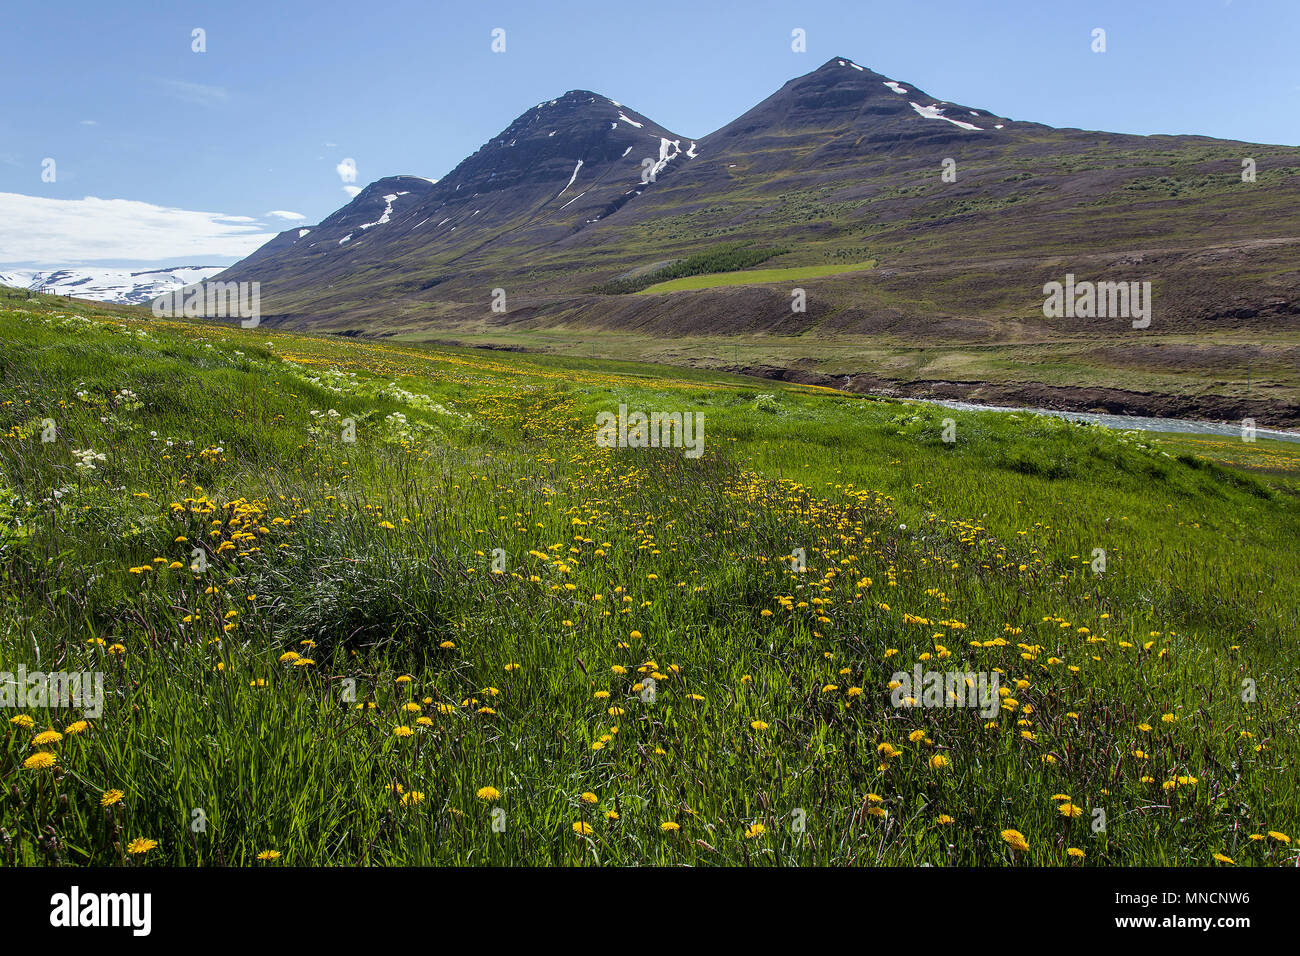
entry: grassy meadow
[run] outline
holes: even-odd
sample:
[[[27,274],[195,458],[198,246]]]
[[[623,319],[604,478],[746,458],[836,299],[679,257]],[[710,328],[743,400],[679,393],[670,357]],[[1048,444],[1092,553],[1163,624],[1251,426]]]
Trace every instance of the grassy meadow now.
[[[665,292],[780,282],[797,282],[802,280],[826,277],[848,272],[855,272],[873,268],[876,264],[873,259],[865,262],[833,265],[759,269],[730,272],[719,272],[672,279],[651,285],[635,294],[651,294]]]
[[[1026,415],[959,412],[698,371],[577,358],[421,347],[156,320],[57,299],[0,303],[0,671],[102,671],[103,713],[37,706],[0,709],[0,861],[5,865],[639,865],[1294,865],[1300,833],[1300,648],[1300,445],[1116,432]],[[702,413],[706,444],[698,460],[674,448],[601,448],[594,439],[597,413],[628,409]],[[1001,686],[991,715],[971,708],[896,705],[891,680],[917,666],[929,671],[997,674]]]

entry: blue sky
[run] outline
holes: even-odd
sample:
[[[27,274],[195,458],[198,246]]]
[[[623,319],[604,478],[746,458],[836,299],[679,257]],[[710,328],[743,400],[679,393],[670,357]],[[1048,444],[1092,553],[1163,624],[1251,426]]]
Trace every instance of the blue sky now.
[[[441,3],[428,0],[171,2],[54,0],[6,4],[0,23],[0,266],[227,264],[290,224],[312,224],[349,200],[336,167],[346,157],[357,163],[357,186],[400,172],[439,178],[536,102],[582,87],[608,95],[684,135],[698,138],[721,126],[797,76],[841,55],[943,99],[1038,123],[1139,133],[1189,133],[1300,146],[1300,3],[1295,0],[804,0],[663,0],[635,3],[626,0]],[[791,52],[791,30],[806,30],[807,53]],[[1091,32],[1104,27],[1108,51],[1093,54]],[[491,30],[506,30],[506,51],[491,52]],[[193,29],[206,31],[206,53],[192,52]],[[55,160],[54,182],[41,180],[46,158]]]

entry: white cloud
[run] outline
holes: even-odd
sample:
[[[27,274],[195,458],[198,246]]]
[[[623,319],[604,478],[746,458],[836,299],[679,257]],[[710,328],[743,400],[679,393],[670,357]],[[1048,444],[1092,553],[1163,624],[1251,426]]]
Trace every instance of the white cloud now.
[[[62,267],[96,261],[134,261],[190,259],[197,261],[219,257],[244,257],[274,236],[262,223],[250,217],[164,207],[140,201],[91,197],[78,200],[55,199],[0,192],[0,263],[30,263],[45,267]]]
[[[174,97],[188,103],[203,106],[212,106],[223,105],[230,99],[227,90],[223,87],[172,79],[161,79],[157,81],[165,92]]]
[[[277,210],[273,210],[266,213],[267,216],[276,217],[292,221],[298,221],[306,219],[305,215],[293,211]]]
[[[336,171],[343,183],[355,183],[357,178],[357,169],[355,160],[349,158],[345,158],[336,165]]]
[[[361,188],[354,186],[343,186],[342,189],[349,197],[354,197],[361,192]]]
[[[80,125],[94,126],[98,125],[98,121],[91,119],[84,119],[80,121]]]

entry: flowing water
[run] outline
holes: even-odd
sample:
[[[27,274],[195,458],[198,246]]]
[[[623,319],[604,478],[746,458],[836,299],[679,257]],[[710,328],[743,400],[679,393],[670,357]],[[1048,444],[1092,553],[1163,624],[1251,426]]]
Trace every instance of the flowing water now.
[[[1018,407],[994,406],[957,401],[925,399],[907,399],[964,411],[991,411],[1028,413],[1096,423],[1111,429],[1206,434],[1242,438],[1243,430],[1240,424],[1207,422],[1157,417],[1131,416]],[[1300,432],[1281,431],[1256,427],[1255,436],[1300,443]]]

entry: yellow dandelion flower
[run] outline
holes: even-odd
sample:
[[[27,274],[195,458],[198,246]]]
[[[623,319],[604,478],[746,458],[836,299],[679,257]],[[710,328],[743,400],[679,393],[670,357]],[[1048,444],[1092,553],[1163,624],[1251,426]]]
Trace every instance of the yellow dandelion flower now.
[[[1023,834],[1016,830],[1011,829],[1001,831],[1001,838],[1014,850],[1023,852],[1029,850],[1029,845]]]

